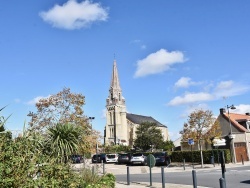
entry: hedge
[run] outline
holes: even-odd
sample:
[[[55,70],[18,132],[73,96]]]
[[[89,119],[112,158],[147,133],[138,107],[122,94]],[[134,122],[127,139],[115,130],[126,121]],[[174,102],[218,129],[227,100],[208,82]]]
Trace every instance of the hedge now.
[[[193,162],[196,163],[201,163],[201,160],[200,151],[173,151],[171,155],[171,161],[174,162],[183,162],[183,159],[185,159],[185,162],[192,162],[192,152],[193,154]],[[217,150],[206,150],[202,151],[203,155],[203,160],[204,164],[208,164],[211,163],[210,158],[211,160],[211,155],[212,157],[214,152],[214,162],[217,163],[218,161],[218,155],[220,155],[220,152],[223,151],[224,151],[225,162],[228,163],[230,163],[231,160],[230,151],[229,149],[221,149]]]

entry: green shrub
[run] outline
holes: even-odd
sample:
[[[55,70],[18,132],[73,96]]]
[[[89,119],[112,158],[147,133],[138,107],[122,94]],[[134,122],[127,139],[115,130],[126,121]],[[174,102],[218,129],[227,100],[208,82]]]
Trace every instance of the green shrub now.
[[[192,154],[193,156],[193,162],[196,163],[201,163],[201,160],[200,151],[173,151],[171,155],[171,161],[174,162],[183,162],[183,159],[185,159],[185,162],[192,162]],[[230,150],[226,149],[219,149],[217,153],[217,150],[206,150],[202,151],[203,155],[203,161],[205,164],[209,164],[210,163],[211,155],[212,157],[214,152],[214,162],[218,162],[218,158],[220,154],[221,151],[224,151],[225,162],[228,163],[231,161]]]
[[[114,188],[115,184],[115,179],[114,175],[110,174],[106,174],[101,176],[93,172],[89,169],[84,169],[81,173],[74,172],[69,163],[56,163],[57,160],[47,155],[42,152],[43,148],[40,144],[42,143],[39,137],[35,134],[28,135],[12,140],[8,135],[2,134],[2,137],[0,137],[0,183],[0,187],[25,188],[31,188],[35,187],[48,188],[58,187],[69,188],[84,188],[88,187],[95,188]]]

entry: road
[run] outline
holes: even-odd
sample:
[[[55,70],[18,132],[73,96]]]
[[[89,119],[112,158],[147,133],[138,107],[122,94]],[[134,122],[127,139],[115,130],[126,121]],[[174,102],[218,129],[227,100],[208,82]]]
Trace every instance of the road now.
[[[233,188],[237,187],[242,188],[249,188],[250,186],[250,166],[241,166],[239,167],[233,167],[227,168],[225,175],[227,188]],[[220,187],[219,182],[219,178],[223,177],[222,176],[221,170],[217,168],[218,169],[209,168],[211,169],[197,169],[196,172],[197,178],[197,182],[198,186],[200,186],[218,188]],[[168,169],[164,169],[165,175],[165,182],[167,183],[171,183],[189,185],[193,185],[192,178],[192,172],[190,171],[178,171],[174,172],[172,171],[168,171]],[[142,182],[147,184],[151,183],[149,181],[149,173],[138,173],[136,174],[130,174],[130,181],[133,182]],[[151,184],[157,183],[161,183],[162,179],[160,171],[157,172],[159,173],[153,173],[152,175],[153,183]],[[117,174],[116,177],[116,181],[121,181],[126,182],[127,180],[127,175],[125,174]]]

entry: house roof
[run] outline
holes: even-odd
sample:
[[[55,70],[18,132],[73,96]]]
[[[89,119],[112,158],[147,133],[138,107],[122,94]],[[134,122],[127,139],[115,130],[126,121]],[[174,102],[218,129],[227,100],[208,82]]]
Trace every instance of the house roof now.
[[[243,120],[245,121],[250,120],[250,116],[248,115],[243,114],[229,113],[229,115],[228,117],[228,113],[223,113],[224,116],[228,121],[230,116],[230,118],[231,124],[235,127],[241,131],[246,132],[248,132],[248,130],[243,126],[239,123],[237,123]]]
[[[126,116],[127,119],[132,122],[136,124],[140,124],[144,122],[146,122],[157,123],[155,124],[159,127],[168,127],[164,125],[159,122],[150,116],[145,116],[129,113],[127,113]]]

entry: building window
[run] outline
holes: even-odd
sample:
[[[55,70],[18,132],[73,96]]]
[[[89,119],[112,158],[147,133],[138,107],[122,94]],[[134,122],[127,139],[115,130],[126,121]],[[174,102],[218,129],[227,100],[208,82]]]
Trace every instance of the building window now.
[[[119,101],[121,101],[121,94],[119,92]]]
[[[110,126],[112,123],[112,113],[111,112],[109,113],[110,119]]]

